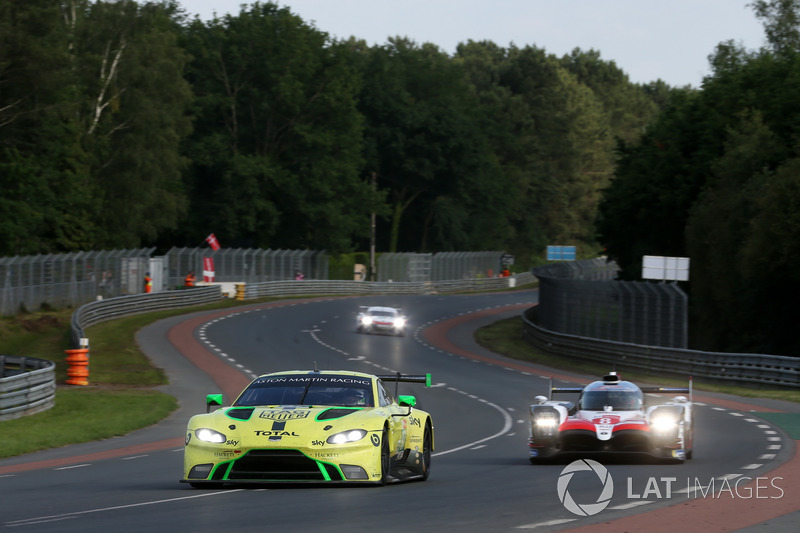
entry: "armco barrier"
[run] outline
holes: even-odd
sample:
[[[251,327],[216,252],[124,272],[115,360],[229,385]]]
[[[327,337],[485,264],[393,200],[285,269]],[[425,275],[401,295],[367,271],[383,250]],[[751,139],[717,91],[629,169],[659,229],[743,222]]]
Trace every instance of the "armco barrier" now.
[[[800,358],[774,355],[706,352],[700,351],[625,343],[558,333],[540,327],[538,321],[538,306],[523,312],[524,336],[529,343],[545,352],[580,360],[606,364],[611,369],[636,369],[655,374],[702,377],[717,381],[746,386],[776,387],[800,389]]]
[[[156,311],[188,307],[216,302],[222,298],[222,292],[220,286],[209,286],[190,289],[170,291],[162,291],[156,293],[124,296],[91,302],[80,307],[73,314],[71,320],[71,337],[75,348],[81,347],[81,340],[85,337],[83,328],[108,320],[131,315]]]
[[[55,362],[31,357],[0,355],[0,421],[8,420],[44,411],[54,406],[56,385],[55,380]]]

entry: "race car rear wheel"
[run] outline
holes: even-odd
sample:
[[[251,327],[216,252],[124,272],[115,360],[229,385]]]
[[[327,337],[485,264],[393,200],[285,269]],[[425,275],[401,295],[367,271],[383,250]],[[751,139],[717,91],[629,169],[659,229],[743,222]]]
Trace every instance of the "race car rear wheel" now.
[[[381,465],[381,472],[380,485],[387,485],[391,464],[391,459],[389,443],[389,433],[387,428],[384,428],[382,433],[381,458],[380,457]]]
[[[426,426],[423,439],[422,466],[422,479],[427,480],[430,473],[432,442],[432,431],[429,422]]]

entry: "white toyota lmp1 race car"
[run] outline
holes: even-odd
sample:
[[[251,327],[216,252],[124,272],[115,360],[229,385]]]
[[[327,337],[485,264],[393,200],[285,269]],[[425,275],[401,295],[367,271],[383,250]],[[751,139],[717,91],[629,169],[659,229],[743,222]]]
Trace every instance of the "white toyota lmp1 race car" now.
[[[359,333],[386,333],[404,337],[407,320],[403,314],[401,309],[389,307],[373,306],[360,306],[357,318],[356,331]]]
[[[640,387],[628,381],[622,381],[615,371],[584,387],[550,387],[550,399],[541,395],[535,398],[536,403],[530,406],[530,421],[529,456],[532,464],[565,455],[587,456],[597,454],[645,454],[665,461],[681,463],[692,457],[693,428],[691,379],[688,388]],[[689,398],[680,395],[658,405],[644,406],[644,393],[663,394],[689,394]],[[579,393],[577,403],[553,400],[553,394]]]

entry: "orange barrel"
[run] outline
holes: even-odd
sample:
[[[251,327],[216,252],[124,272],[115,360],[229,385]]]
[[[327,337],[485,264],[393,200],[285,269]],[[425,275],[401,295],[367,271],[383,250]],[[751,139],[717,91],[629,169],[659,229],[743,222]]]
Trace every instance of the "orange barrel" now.
[[[65,383],[76,385],[88,385],[89,368],[88,370],[89,361],[88,348],[81,348],[79,349],[69,349],[64,351],[68,354],[66,360],[69,365],[67,371],[68,378]]]

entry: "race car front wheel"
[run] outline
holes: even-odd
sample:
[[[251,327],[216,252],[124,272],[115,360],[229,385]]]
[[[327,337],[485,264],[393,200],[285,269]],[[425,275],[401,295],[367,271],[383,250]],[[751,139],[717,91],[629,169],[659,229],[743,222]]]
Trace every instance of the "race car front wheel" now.
[[[380,457],[381,465],[381,474],[380,483],[382,486],[387,484],[391,465],[391,459],[389,443],[389,433],[387,428],[384,428],[382,433],[381,458]]]

